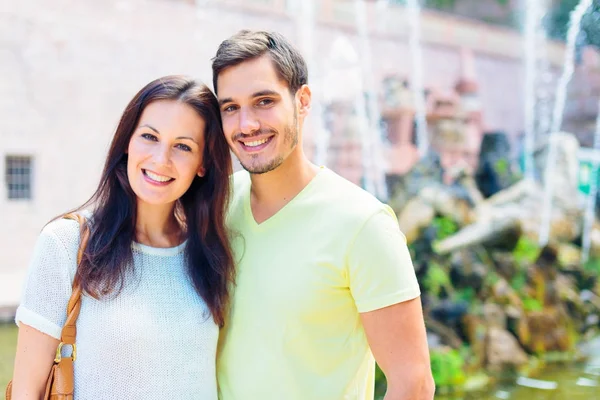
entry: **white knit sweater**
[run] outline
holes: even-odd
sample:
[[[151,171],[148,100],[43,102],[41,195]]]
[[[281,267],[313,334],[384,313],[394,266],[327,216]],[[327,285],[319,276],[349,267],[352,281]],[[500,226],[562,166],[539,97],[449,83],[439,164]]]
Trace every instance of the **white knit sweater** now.
[[[84,295],[77,325],[77,358],[74,364],[75,400],[90,400],[212,399],[217,399],[215,359],[219,331],[205,303],[195,291],[185,268],[184,252],[185,244],[172,248],[156,248],[134,243],[133,248],[134,273],[128,275],[123,291],[117,297],[98,300]],[[42,230],[36,245],[23,292],[22,301],[17,311],[16,322],[26,324],[59,340],[66,317],[66,309],[76,266],[76,255],[80,239],[78,222],[63,219],[51,223]]]

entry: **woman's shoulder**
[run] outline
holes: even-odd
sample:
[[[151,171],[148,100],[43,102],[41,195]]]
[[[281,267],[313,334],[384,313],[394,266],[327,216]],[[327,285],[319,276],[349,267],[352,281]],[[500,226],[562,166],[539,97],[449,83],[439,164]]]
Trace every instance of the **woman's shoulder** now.
[[[78,246],[80,239],[80,225],[77,220],[63,217],[61,217],[49,222],[42,230],[40,235],[63,245],[67,249]]]

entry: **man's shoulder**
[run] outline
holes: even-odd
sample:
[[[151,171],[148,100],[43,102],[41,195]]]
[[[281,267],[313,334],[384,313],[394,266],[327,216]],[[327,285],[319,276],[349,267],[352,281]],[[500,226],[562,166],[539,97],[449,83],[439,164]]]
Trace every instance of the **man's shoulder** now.
[[[373,215],[382,211],[390,211],[389,207],[378,199],[372,194],[341,176],[330,170],[327,169],[323,187],[318,195],[322,196],[323,201],[329,205],[332,215],[337,218],[342,218],[359,223],[363,223]]]

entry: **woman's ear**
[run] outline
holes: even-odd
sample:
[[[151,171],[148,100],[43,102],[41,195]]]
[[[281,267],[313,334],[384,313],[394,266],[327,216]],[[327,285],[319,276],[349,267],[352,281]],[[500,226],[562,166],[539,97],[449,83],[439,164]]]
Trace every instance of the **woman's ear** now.
[[[204,176],[206,172],[206,170],[204,166],[201,166],[198,171],[197,174],[200,178],[204,177]]]

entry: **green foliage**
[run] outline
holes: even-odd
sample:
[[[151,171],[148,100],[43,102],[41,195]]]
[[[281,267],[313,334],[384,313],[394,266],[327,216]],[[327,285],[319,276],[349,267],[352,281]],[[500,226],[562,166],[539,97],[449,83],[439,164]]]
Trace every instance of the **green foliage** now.
[[[496,172],[502,175],[506,175],[509,171],[510,164],[509,164],[508,160],[504,159],[498,159],[495,164],[495,168]]]
[[[17,327],[13,324],[0,324],[0,393],[4,393],[5,388],[12,376],[14,358],[16,350],[17,332]]]
[[[454,386],[462,384],[465,382],[466,378],[463,368],[465,362],[458,350],[452,349],[433,349],[430,354],[431,360],[431,366],[432,372],[436,386]]]
[[[539,255],[541,249],[539,247],[535,242],[525,236],[521,236],[513,252],[513,256],[515,261],[518,265],[522,267],[528,264],[535,262]]]
[[[379,366],[376,363],[375,378],[375,398],[383,398],[387,389],[387,383],[386,378]]]
[[[494,271],[490,271],[485,277],[484,280],[484,284],[489,287],[491,287],[493,286],[501,279],[499,275]]]
[[[447,217],[437,217],[433,219],[432,224],[435,227],[437,235],[437,240],[441,240],[457,232],[459,228],[457,224],[451,219]]]
[[[600,276],[600,258],[590,258],[584,265],[584,270],[595,275],[596,276]]]
[[[523,298],[523,306],[526,311],[542,311],[543,309],[543,305],[536,299],[528,297],[524,297],[526,298]]]
[[[455,291],[455,295],[454,296],[455,300],[460,301],[465,301],[469,303],[470,304],[474,301],[475,297],[475,291],[473,287],[468,287],[460,289],[459,289]]]
[[[439,296],[442,288],[445,288],[447,292],[451,290],[451,284],[449,276],[446,270],[442,266],[432,261],[423,281],[424,288],[433,295],[437,297]]]
[[[526,275],[524,271],[519,271],[512,279],[510,283],[511,286],[515,291],[519,291],[525,287],[526,283]]]

